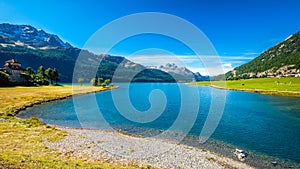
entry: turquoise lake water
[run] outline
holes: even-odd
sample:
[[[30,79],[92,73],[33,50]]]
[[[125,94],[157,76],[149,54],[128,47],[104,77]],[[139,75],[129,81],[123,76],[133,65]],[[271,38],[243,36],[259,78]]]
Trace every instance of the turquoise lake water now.
[[[100,129],[108,126],[115,129],[133,127],[144,129],[154,129],[159,131],[172,130],[179,132],[185,132],[192,136],[199,136],[207,118],[211,104],[216,107],[215,111],[222,111],[222,103],[212,104],[212,91],[218,98],[218,93],[226,95],[226,100],[224,110],[217,128],[210,138],[219,141],[258,153],[264,154],[278,158],[292,161],[296,163],[300,163],[300,98],[265,95],[255,93],[236,91],[228,91],[200,86],[190,86],[183,84],[151,83],[130,83],[129,88],[124,84],[116,84],[121,87],[112,91],[117,92],[113,100],[111,91],[106,91],[92,94],[77,96],[68,99],[35,106],[20,113],[19,117],[25,118],[33,116],[37,116],[43,121],[47,123],[72,127],[98,128]],[[152,110],[143,113],[155,114],[144,119],[141,115],[141,118],[129,117],[126,111],[146,111],[149,109]],[[129,99],[136,110],[130,108],[128,104]],[[174,127],[174,122],[180,117],[178,124]],[[126,109],[123,115],[121,113],[122,109]],[[152,106],[149,101],[149,96],[152,103]],[[155,113],[162,111],[160,115]],[[118,107],[114,104],[118,102]],[[190,130],[187,126],[192,126]],[[183,106],[181,102],[185,102]],[[216,102],[221,101],[217,99]]]

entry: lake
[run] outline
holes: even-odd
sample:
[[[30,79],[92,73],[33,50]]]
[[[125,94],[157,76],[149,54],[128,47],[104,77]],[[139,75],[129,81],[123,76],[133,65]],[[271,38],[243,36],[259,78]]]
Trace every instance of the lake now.
[[[18,116],[22,118],[27,118],[33,116],[40,118],[43,122],[62,126],[104,129],[121,129],[131,133],[152,137],[158,136],[165,131],[187,134],[196,142],[190,145],[200,144],[198,137],[207,121],[210,112],[212,125],[208,125],[212,131],[214,122],[218,124],[216,128],[209,139],[253,152],[259,154],[269,156],[298,164],[300,163],[300,98],[265,95],[255,93],[236,91],[229,91],[202,86],[190,86],[185,84],[167,83],[119,83],[120,88],[112,91],[107,91],[91,94],[76,96],[64,100],[38,105],[21,112]],[[181,138],[175,141],[182,141]]]

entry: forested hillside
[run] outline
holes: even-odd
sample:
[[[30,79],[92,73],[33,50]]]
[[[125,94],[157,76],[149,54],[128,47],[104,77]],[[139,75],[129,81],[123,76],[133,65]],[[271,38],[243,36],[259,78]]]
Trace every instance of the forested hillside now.
[[[229,79],[249,78],[264,77],[289,77],[298,76],[300,72],[300,32],[295,34],[288,37],[287,39],[271,48],[262,53],[261,55],[249,62],[236,68],[232,71],[226,73],[226,78]]]
[[[174,82],[175,80],[167,73],[160,70],[153,69],[149,69],[139,64],[132,62],[121,56],[99,55],[94,54],[86,50],[79,49],[72,46],[68,43],[63,42],[57,35],[49,34],[42,30],[39,30],[29,25],[0,24],[0,68],[7,60],[14,59],[22,63],[22,67],[32,67],[35,71],[40,66],[55,68],[60,72],[60,78],[61,82],[70,82],[75,81],[80,78],[87,82],[96,77],[100,77],[104,79],[112,79],[113,75],[115,81],[124,81],[153,82]],[[81,60],[78,66],[80,70],[73,78],[74,66],[79,54],[84,56],[84,60]],[[122,74],[114,75],[114,73],[117,67]],[[137,74],[133,79],[129,76],[133,74]],[[96,74],[91,70],[97,70]]]

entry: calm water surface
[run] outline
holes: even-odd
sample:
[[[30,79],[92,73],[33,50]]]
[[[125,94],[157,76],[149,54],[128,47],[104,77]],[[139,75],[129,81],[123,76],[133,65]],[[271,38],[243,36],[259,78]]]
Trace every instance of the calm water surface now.
[[[149,99],[149,95],[153,90],[158,89],[163,92],[167,101],[165,109],[160,116],[151,122],[141,123],[132,121],[120,114],[115,105],[113,100],[111,91],[106,91],[94,94],[75,96],[77,101],[81,103],[74,110],[73,98],[66,99],[32,107],[20,113],[19,116],[25,118],[33,116],[37,116],[44,122],[63,126],[76,127],[103,128],[103,121],[97,119],[101,113],[103,119],[114,129],[133,127],[147,129],[151,129],[168,130],[173,124],[179,114],[181,106],[181,92],[187,91],[191,88],[196,89],[199,93],[200,102],[199,111],[196,117],[196,120],[188,134],[197,137],[200,133],[207,116],[211,103],[211,93],[213,89],[217,93],[222,91],[208,87],[196,86],[188,86],[184,84],[143,83],[131,83],[129,89],[129,94],[125,84],[117,84],[122,87],[115,90],[120,94],[128,97],[135,108],[139,111],[147,111],[151,106]],[[264,154],[300,163],[300,98],[265,95],[254,93],[235,91],[226,91],[226,105],[220,123],[211,138],[217,140],[248,150],[258,153]],[[192,115],[191,109],[195,104],[194,99],[182,98],[187,100],[187,106],[182,111],[185,118],[182,123],[188,123],[193,120],[188,118]],[[153,104],[163,104],[161,95],[152,95]],[[116,97],[115,100],[119,104],[127,104],[125,99]],[[98,108],[92,105],[93,100],[97,102]],[[88,123],[83,126],[79,122]],[[152,107],[154,111],[159,108]],[[79,117],[75,112],[80,113]],[[176,128],[180,131],[182,129]]]

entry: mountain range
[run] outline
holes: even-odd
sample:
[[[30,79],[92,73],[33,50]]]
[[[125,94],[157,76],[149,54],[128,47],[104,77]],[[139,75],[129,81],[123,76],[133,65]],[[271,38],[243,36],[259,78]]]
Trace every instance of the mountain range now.
[[[29,25],[14,25],[6,23],[0,25],[0,64],[11,59],[15,59],[22,63],[22,67],[31,67],[36,70],[41,64],[45,67],[57,68],[60,73],[60,78],[61,82],[71,82],[80,78],[84,78],[86,82],[95,77],[101,77],[105,79],[113,79],[117,82],[174,82],[176,81],[183,82],[210,80],[209,76],[203,76],[199,73],[195,73],[184,67],[180,67],[172,63],[156,67],[147,67],[133,62],[121,56],[114,56],[102,54],[95,54],[86,50],[77,48],[68,43],[63,41],[56,35],[48,33],[42,30],[37,29]],[[300,31],[287,38],[282,42],[267,50],[251,61],[236,68],[230,71],[225,74],[227,80],[263,77],[275,77],[300,76]],[[80,71],[73,78],[73,72],[78,55],[84,55],[85,60],[78,64]],[[97,70],[97,74],[93,74],[91,70]],[[118,75],[114,74],[118,68]],[[130,75],[135,74],[133,78]]]
[[[6,24],[0,24],[0,63],[4,64],[6,60],[15,59],[22,63],[22,67],[31,67],[36,70],[41,64],[45,67],[57,68],[60,73],[60,78],[61,82],[70,82],[83,77],[87,83],[93,77],[101,77],[105,79],[113,79],[118,82],[126,82],[130,81],[137,82],[175,82],[175,79],[168,73],[158,69],[149,69],[142,65],[133,62],[121,56],[113,56],[101,54],[100,55],[81,49],[74,47],[68,43],[63,42],[57,35],[49,34],[42,30],[39,30],[29,25],[15,25],[4,23]],[[73,76],[73,72],[77,58],[78,58],[79,54],[84,56],[85,60],[79,63],[78,68],[80,69],[79,73]],[[98,70],[95,76],[90,70]],[[113,74],[118,67],[118,76]],[[129,77],[133,74],[136,74],[134,78]],[[182,78],[186,78],[178,74]]]
[[[292,77],[300,75],[300,31],[285,39],[284,41],[265,51],[260,55],[251,61],[247,63],[233,69],[233,70],[226,73],[226,78],[230,80],[233,79],[238,79],[266,77]]]
[[[15,45],[31,47],[44,49],[49,48],[55,48],[59,47],[64,48],[72,48],[72,46],[68,43],[64,43],[57,35],[49,34],[42,30],[38,30],[35,28],[29,25],[15,25],[4,23],[6,24],[0,24],[0,43],[2,44]]]
[[[198,72],[195,73],[188,69],[189,68],[184,67],[180,67],[178,66],[174,63],[167,63],[166,65],[154,66],[150,66],[150,68],[158,69],[168,73],[175,79],[180,82],[200,81],[206,81],[210,79],[209,76],[203,76]]]

